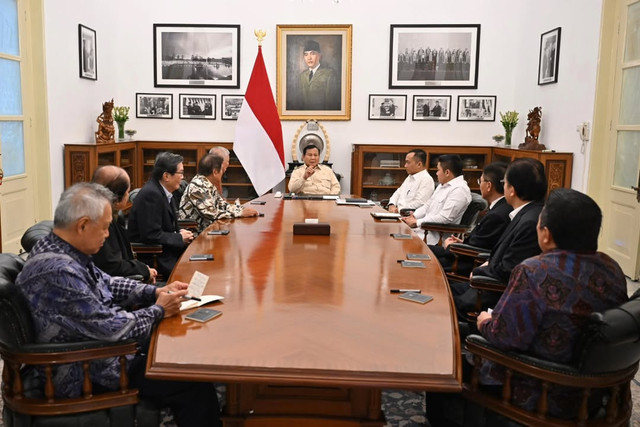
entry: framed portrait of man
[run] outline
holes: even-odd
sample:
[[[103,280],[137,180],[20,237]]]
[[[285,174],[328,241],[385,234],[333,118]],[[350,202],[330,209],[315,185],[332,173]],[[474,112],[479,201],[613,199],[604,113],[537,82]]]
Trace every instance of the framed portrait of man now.
[[[560,49],[561,28],[560,27],[541,34],[538,77],[538,85],[542,85],[559,82],[558,81],[559,57]]]
[[[311,119],[334,120],[350,120],[351,108],[351,59],[352,25],[277,25],[277,107],[281,120],[302,120]]]
[[[96,31],[81,24],[78,25],[79,39],[79,77],[92,80],[97,80],[97,52]]]

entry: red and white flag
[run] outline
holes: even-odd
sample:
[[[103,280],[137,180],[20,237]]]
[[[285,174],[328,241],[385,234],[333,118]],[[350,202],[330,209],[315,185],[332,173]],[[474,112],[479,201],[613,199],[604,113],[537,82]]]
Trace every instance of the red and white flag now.
[[[236,125],[236,134],[233,149],[249,177],[258,195],[262,195],[271,189],[285,178],[283,139],[281,125],[276,106],[269,82],[260,45],[257,56]]]

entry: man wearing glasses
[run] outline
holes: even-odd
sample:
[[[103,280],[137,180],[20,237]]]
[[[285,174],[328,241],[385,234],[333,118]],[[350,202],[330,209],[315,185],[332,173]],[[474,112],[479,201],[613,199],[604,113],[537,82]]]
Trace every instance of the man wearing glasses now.
[[[179,202],[173,194],[179,187],[184,175],[183,156],[167,152],[162,152],[157,155],[150,179],[140,190],[134,201],[129,218],[129,236],[131,241],[149,244],[162,244],[163,252],[158,257],[158,272],[167,278],[170,274],[175,264],[187,245],[193,241],[194,237],[192,232],[178,227],[177,216],[177,206]]]

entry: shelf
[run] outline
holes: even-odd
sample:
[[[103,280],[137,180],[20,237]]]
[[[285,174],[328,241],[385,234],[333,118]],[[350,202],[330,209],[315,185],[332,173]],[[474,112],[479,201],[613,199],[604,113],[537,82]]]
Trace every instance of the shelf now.
[[[394,171],[406,171],[405,168],[401,167],[397,168],[389,167],[363,167],[364,170],[375,170]]]
[[[362,188],[381,189],[391,189],[395,190],[395,189],[399,188],[399,185],[394,184],[392,185],[379,185],[367,184],[363,184]]]

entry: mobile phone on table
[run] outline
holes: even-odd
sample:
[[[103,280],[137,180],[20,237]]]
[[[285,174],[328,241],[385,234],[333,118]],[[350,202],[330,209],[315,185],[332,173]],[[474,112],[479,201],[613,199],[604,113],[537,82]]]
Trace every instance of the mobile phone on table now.
[[[194,254],[189,257],[190,262],[191,261],[202,261],[213,260],[214,258],[212,254]]]
[[[229,234],[229,230],[212,230],[207,233],[209,235],[225,235]]]
[[[203,308],[195,311],[185,316],[185,319],[192,320],[203,323],[216,317],[220,316],[222,313],[221,311],[207,308]]]

